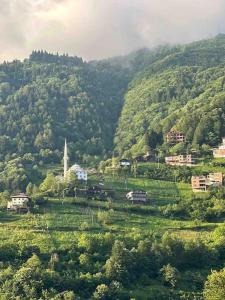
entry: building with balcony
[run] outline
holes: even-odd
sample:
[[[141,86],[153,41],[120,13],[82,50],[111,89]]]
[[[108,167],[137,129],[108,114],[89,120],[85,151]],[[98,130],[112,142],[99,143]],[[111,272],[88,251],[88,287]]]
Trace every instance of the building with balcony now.
[[[167,133],[166,136],[166,142],[172,144],[176,144],[181,142],[185,142],[185,137],[183,133],[175,131],[171,131]]]
[[[214,158],[225,158],[225,138],[222,138],[222,144],[217,148],[213,150],[213,154]]]
[[[203,192],[207,191],[210,187],[215,187],[222,186],[223,184],[223,174],[222,172],[218,172],[216,173],[210,173],[206,176],[203,175],[199,176],[192,176],[191,180],[192,188],[193,192]]]
[[[11,211],[22,212],[28,212],[30,206],[31,200],[28,196],[23,193],[19,193],[21,194],[11,196],[11,200],[7,202],[7,210]]]
[[[175,156],[170,156],[165,158],[165,160],[166,164],[170,165],[185,166],[191,166],[193,164],[193,160],[192,155],[177,155]]]

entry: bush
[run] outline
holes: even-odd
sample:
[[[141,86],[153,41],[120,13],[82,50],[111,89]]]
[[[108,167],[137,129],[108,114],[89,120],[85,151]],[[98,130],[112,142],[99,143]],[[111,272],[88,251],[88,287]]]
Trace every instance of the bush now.
[[[179,278],[179,274],[178,270],[174,267],[173,268],[170,264],[166,264],[168,265],[164,265],[161,269],[160,272],[162,275],[163,280],[165,284],[169,284],[173,289],[177,284],[177,282]]]
[[[90,227],[88,223],[86,222],[82,222],[79,227],[79,230],[84,231],[90,230],[89,229]]]
[[[204,299],[207,300],[220,300],[225,299],[225,269],[222,270],[218,272],[214,271],[212,271],[211,275],[209,275],[205,284],[204,290],[203,295],[204,293]]]
[[[97,214],[97,218],[100,223],[104,225],[112,223],[111,222],[112,212],[110,211],[99,211]]]
[[[47,204],[48,200],[48,198],[44,195],[46,194],[41,193],[40,194],[36,194],[36,195],[32,197],[32,202],[33,200],[34,205],[43,205]]]

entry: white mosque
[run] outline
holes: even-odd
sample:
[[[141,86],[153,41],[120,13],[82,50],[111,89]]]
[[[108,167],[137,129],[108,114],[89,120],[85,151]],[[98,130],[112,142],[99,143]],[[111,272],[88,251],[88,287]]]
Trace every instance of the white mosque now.
[[[65,180],[68,173],[69,172],[74,172],[76,175],[78,179],[78,180],[82,180],[87,181],[87,171],[82,168],[77,164],[72,165],[69,169],[68,166],[69,159],[68,155],[67,142],[65,138],[64,155],[64,180]]]

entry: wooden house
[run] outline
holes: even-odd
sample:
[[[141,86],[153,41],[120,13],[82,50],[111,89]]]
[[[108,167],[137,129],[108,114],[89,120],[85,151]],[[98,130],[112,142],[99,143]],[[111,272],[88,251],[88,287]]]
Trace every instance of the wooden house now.
[[[30,207],[31,201],[30,197],[29,197],[23,193],[19,193],[19,194],[11,196],[11,200],[7,202],[7,210],[11,211],[22,212],[28,212]]]
[[[134,204],[135,203],[146,203],[148,199],[147,196],[147,192],[143,191],[130,191],[130,192],[126,194],[126,199],[130,201]]]

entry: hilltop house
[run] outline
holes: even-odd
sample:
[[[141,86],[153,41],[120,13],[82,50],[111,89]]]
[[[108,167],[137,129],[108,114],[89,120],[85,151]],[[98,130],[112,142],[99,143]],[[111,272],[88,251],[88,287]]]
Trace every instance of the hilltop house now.
[[[214,158],[225,158],[225,138],[222,138],[222,143],[218,148],[213,150],[213,154]]]
[[[170,165],[185,166],[191,166],[193,163],[192,155],[176,155],[178,156],[174,156],[166,157],[165,160],[166,164]]]
[[[147,198],[147,192],[141,191],[130,191],[130,192],[126,194],[126,199],[132,202],[132,204],[137,203],[146,203],[148,199]]]
[[[217,172],[219,173],[210,173],[209,175],[205,176],[204,175],[198,176],[192,176],[191,180],[193,193],[194,192],[201,192],[207,191],[209,187],[215,187],[222,186],[223,184],[223,173],[221,172]]]
[[[22,212],[28,212],[29,210],[31,200],[28,196],[23,193],[19,193],[21,194],[11,196],[11,201],[8,201],[7,206],[7,210],[11,211]]]
[[[176,144],[181,142],[185,142],[185,137],[183,133],[175,131],[171,130],[173,131],[168,132],[166,135],[166,142],[172,144]]]

